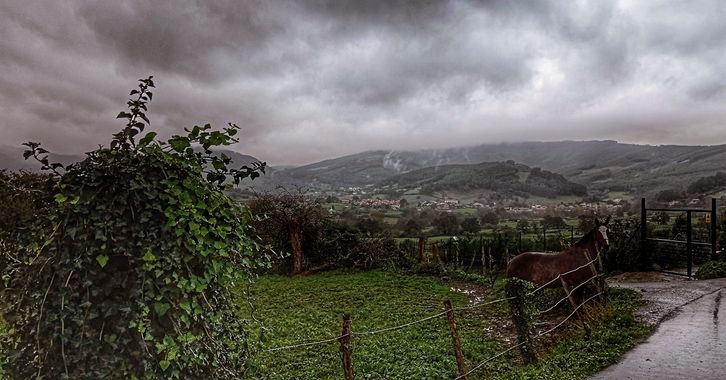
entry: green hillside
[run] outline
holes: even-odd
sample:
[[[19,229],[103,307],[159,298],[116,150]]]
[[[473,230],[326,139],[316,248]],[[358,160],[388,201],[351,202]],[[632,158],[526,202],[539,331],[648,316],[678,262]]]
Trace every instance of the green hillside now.
[[[561,175],[537,168],[533,168],[510,161],[504,162],[486,162],[470,165],[446,165],[421,169],[397,175],[384,180],[378,184],[380,189],[388,191],[406,191],[417,189],[423,194],[444,191],[465,192],[475,190],[487,190],[497,192],[505,195],[553,197],[567,195],[577,195],[581,196],[586,194],[586,187],[569,181]]]

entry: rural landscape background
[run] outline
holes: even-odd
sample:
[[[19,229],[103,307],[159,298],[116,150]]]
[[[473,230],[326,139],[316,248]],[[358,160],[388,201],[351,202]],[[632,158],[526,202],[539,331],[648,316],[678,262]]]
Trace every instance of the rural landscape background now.
[[[624,278],[660,279],[667,272],[685,284],[726,275],[726,138],[725,5],[718,2],[618,2],[401,1],[274,1],[146,3],[141,1],[52,3],[36,1],[0,5],[0,131],[0,379],[42,378],[407,379],[585,379],[606,368],[655,331],[660,320],[642,318],[652,299],[618,284]],[[511,277],[506,271],[514,256],[531,251],[582,256],[543,284]],[[567,275],[585,271],[584,280],[568,283]]]

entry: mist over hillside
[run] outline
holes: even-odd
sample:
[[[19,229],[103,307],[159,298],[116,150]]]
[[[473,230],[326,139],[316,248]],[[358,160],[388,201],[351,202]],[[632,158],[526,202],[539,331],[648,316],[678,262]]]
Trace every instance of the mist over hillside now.
[[[569,180],[587,186],[590,190],[605,191],[624,191],[639,195],[651,195],[665,188],[684,187],[703,176],[713,175],[717,171],[726,169],[726,145],[703,146],[649,145],[625,144],[612,141],[561,141],[557,142],[532,142],[489,144],[466,147],[409,151],[386,151],[380,150],[364,152],[286,170],[285,174],[301,183],[355,186],[377,183],[393,176],[422,168],[456,164],[471,164],[511,160],[531,167],[535,167],[561,174]]]
[[[570,195],[581,196],[586,195],[586,187],[569,181],[561,175],[537,168],[533,169],[525,165],[518,164],[511,160],[504,162],[488,162],[472,164],[444,165],[419,169],[393,176],[376,185],[385,192],[398,192],[417,191],[424,194],[432,194],[436,192],[498,192],[508,197],[517,196],[523,197],[536,196],[551,198]]]
[[[504,162],[509,160],[534,168],[540,168],[563,176],[574,183],[587,186],[587,190],[603,192],[612,191],[626,192],[635,196],[651,196],[664,189],[684,189],[702,177],[712,176],[719,171],[726,171],[726,145],[698,146],[624,144],[613,141],[560,141],[556,142],[531,142],[490,144],[444,149],[430,149],[407,151],[374,150],[336,158],[298,167],[286,168],[268,167],[265,175],[254,181],[244,181],[242,186],[259,191],[271,191],[281,186],[289,188],[298,186],[327,190],[353,186],[373,186],[399,175],[426,168],[437,168],[447,169],[447,165],[468,165],[486,162]],[[0,167],[12,170],[37,170],[38,166],[31,160],[23,161],[21,147],[0,146]],[[223,151],[233,159],[233,166],[247,165],[255,161],[264,161],[265,157],[254,157],[231,151]],[[51,155],[51,159],[67,163],[79,160],[84,156],[60,155]]]

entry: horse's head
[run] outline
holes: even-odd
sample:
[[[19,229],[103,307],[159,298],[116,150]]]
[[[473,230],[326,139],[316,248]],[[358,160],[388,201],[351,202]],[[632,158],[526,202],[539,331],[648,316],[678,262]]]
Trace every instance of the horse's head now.
[[[607,234],[608,230],[607,226],[610,220],[610,216],[608,216],[603,222],[597,217],[595,217],[595,223],[594,234],[595,242],[600,246],[609,247],[609,239]]]

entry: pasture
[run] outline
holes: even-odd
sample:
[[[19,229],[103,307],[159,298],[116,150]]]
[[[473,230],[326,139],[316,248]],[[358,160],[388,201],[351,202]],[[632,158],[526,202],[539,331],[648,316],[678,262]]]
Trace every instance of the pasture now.
[[[254,336],[261,338],[259,351],[250,361],[249,377],[271,379],[335,379],[343,377],[338,342],[332,342],[268,352],[263,351],[307,342],[323,340],[340,335],[343,312],[352,313],[353,331],[363,333],[406,324],[441,312],[443,299],[450,299],[455,308],[470,306],[470,296],[458,290],[465,289],[478,297],[480,303],[503,298],[503,280],[497,280],[492,287],[477,284],[486,283],[471,276],[436,277],[380,271],[364,272],[334,272],[302,277],[264,276],[246,290],[253,307],[245,308],[245,317],[259,321],[251,324]],[[638,303],[636,295],[628,291],[610,290],[611,304],[606,307],[588,307],[590,334],[588,338],[577,323],[569,321],[538,342],[540,364],[531,366],[521,366],[518,351],[514,350],[486,364],[470,375],[469,379],[581,379],[613,362],[639,339],[650,331],[642,324],[635,321],[632,314]],[[396,330],[370,335],[353,335],[353,366],[358,379],[452,379],[457,376],[456,363],[452,353],[451,338],[445,318],[441,316]],[[471,368],[514,344],[516,340],[509,317],[507,306],[504,302],[457,312],[456,317],[467,367]],[[540,328],[554,326],[571,312],[569,308],[563,307],[538,318]],[[544,295],[538,302],[546,306],[562,295],[553,291]],[[242,303],[250,305],[243,296]]]

